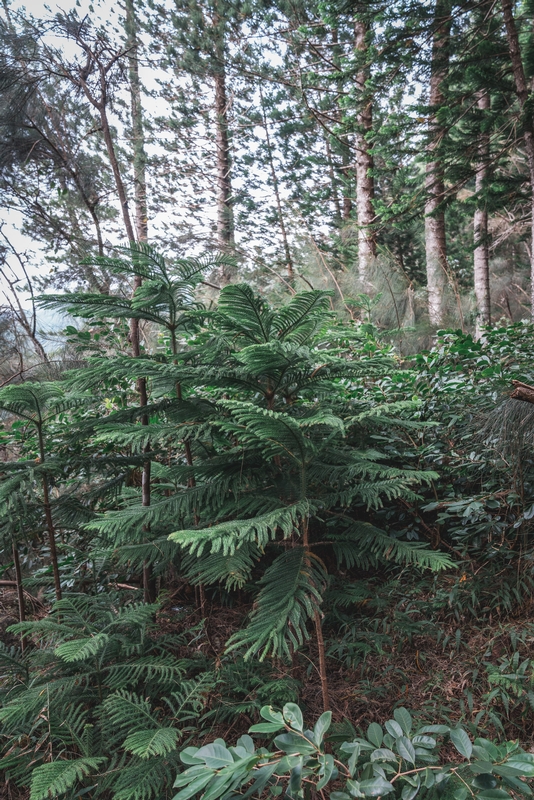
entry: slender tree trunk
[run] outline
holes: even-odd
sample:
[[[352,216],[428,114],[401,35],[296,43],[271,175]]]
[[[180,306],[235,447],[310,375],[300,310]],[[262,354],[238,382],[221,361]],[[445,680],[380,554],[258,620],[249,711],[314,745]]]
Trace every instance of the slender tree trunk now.
[[[53,521],[50,503],[48,479],[44,471],[42,475],[43,499],[43,504],[48,534],[55,589],[56,600],[61,600],[62,594],[58,562],[56,543],[56,533]],[[45,452],[42,426],[39,424],[37,428],[41,466],[45,464]]]
[[[343,215],[337,187],[337,178],[334,166],[333,155],[328,133],[324,130],[324,135],[326,152],[328,168],[331,185],[332,198],[334,206],[334,221],[337,228],[340,228],[342,224]]]
[[[25,621],[26,615],[25,617],[24,594],[22,580],[22,574],[18,549],[17,543],[13,540],[12,549],[16,582],[16,587],[19,610],[19,621],[21,622]],[[23,636],[21,636],[21,650],[24,651],[25,647],[25,641]]]
[[[226,70],[224,50],[224,43],[220,38],[216,46],[218,65],[218,69],[213,75],[215,91],[216,154],[217,166],[217,229],[218,245],[222,252],[231,252],[234,248],[234,227],[232,199],[230,138],[228,118],[229,103],[227,95],[226,82]],[[223,266],[221,272],[221,284],[226,284],[231,280],[232,274],[229,268]]]
[[[148,219],[146,173],[146,158],[143,116],[141,97],[141,84],[139,74],[137,24],[133,0],[125,0],[126,15],[125,24],[128,52],[128,72],[131,110],[135,221],[136,237],[138,242],[148,242]],[[148,507],[151,503],[151,463],[149,459],[144,462],[142,476],[142,505]],[[145,562],[143,570],[144,601],[151,602],[155,601],[155,583],[150,565]],[[132,345],[136,344],[134,355],[140,356],[139,320],[132,319],[130,323],[130,334]],[[146,406],[148,402],[146,379],[140,378],[137,384],[141,406]],[[134,282],[134,291],[142,285],[142,277],[137,275]],[[142,425],[149,425],[148,415],[144,414],[141,419]],[[148,444],[146,450],[151,449]]]
[[[429,126],[428,159],[426,168],[425,238],[428,308],[431,325],[438,326],[442,325],[444,308],[443,299],[447,278],[447,254],[444,210],[442,206],[445,194],[443,167],[436,152],[444,135],[444,131],[437,119],[436,113],[444,101],[444,82],[448,74],[450,29],[451,25],[451,0],[436,0],[435,13],[435,25],[432,47],[429,104],[431,111]]]
[[[532,109],[527,106],[529,95],[528,87],[522,61],[517,28],[513,13],[512,0],[501,0],[511,64],[513,72],[516,92],[523,115],[523,134],[529,171],[531,206],[531,240],[530,247],[531,287],[531,316],[534,320],[534,122],[532,114]]]
[[[489,170],[488,162],[489,158],[489,134],[484,131],[484,121],[485,113],[490,107],[490,97],[488,92],[482,91],[479,95],[477,103],[479,110],[483,113],[482,122],[483,129],[479,136],[478,151],[479,155],[475,183],[476,192],[479,198],[477,208],[474,215],[474,282],[477,305],[477,320],[476,333],[478,338],[481,334],[481,326],[490,324],[491,318],[489,266],[488,229],[488,214],[485,200],[482,197],[482,193],[485,189]]]
[[[284,249],[288,280],[291,282],[294,278],[294,273],[293,262],[289,245],[280,197],[279,186],[273,159],[271,141],[264,103],[263,93],[260,84],[260,96],[263,120],[266,136],[266,140],[271,177],[276,201],[279,224]]]
[[[342,215],[340,209],[339,218],[346,222],[350,220],[353,208],[351,186],[353,179],[353,169],[350,145],[346,137],[340,132],[338,139],[341,152],[341,166],[339,170],[341,174],[343,190],[342,194],[343,198],[343,202]],[[332,33],[333,55],[333,62],[335,66],[335,74],[337,79],[338,91],[334,113],[338,127],[341,131],[342,120],[342,116],[340,104],[340,100],[343,96],[343,82],[344,84],[343,71],[341,65],[341,53],[339,47],[338,31],[336,27],[332,27]],[[328,155],[330,168],[332,171],[332,162],[331,151]],[[327,138],[327,145],[330,152],[330,145]]]
[[[369,69],[367,63],[368,40],[369,30],[368,26],[362,19],[356,19],[355,24],[355,48],[362,63],[356,75],[356,83],[359,95],[359,110],[357,116],[357,130],[355,139],[356,155],[356,201],[358,226],[359,277],[363,281],[368,280],[370,266],[376,257],[376,233],[373,227],[375,216],[373,204],[374,194],[374,178],[372,173],[374,166],[374,162],[368,137],[372,129],[373,115],[373,98],[366,85],[369,78]]]
[[[132,141],[133,163],[135,218],[135,224],[138,241],[145,243],[148,239],[148,220],[146,170],[146,160],[145,141],[141,95],[141,84],[139,74],[137,26],[134,7],[134,0],[125,0],[127,44],[129,49],[128,58],[128,69],[132,125]]]
[[[316,607],[314,614],[314,621],[319,664],[318,669],[320,678],[323,704],[323,711],[329,710],[330,706],[328,679],[326,668],[326,657],[322,625],[321,614]],[[308,524],[308,519],[303,519],[302,538],[302,545],[305,551],[305,557],[307,565],[310,565],[309,533]]]

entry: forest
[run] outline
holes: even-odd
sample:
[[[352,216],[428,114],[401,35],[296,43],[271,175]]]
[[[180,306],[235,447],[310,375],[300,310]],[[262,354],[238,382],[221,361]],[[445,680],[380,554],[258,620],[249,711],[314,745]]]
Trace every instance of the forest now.
[[[0,792],[1,800],[346,800],[382,797],[409,800],[530,800],[534,790],[534,7],[531,0],[138,0],[50,3],[1,0],[0,21]]]

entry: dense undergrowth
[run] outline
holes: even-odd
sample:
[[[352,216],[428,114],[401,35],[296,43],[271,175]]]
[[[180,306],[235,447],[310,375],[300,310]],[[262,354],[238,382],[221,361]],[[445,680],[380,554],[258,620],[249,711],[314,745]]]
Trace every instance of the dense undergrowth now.
[[[523,324],[491,329],[479,343],[460,332],[443,332],[432,350],[401,361],[372,325],[341,322],[332,313],[327,292],[300,293],[276,310],[244,284],[224,288],[216,308],[202,308],[194,293],[206,264],[188,261],[169,266],[149,249],[138,249],[105,266],[144,278],[133,300],[97,295],[45,297],[46,305],[68,305],[85,320],[83,328],[68,327],[70,346],[84,364],[57,380],[15,384],[0,390],[4,421],[0,442],[5,454],[1,482],[2,590],[6,632],[1,651],[1,768],[7,797],[80,797],[143,800],[171,798],[183,748],[236,739],[259,721],[262,707],[297,703],[311,721],[332,710],[331,747],[356,738],[372,723],[385,723],[398,708],[411,708],[419,726],[438,724],[497,742],[514,739],[526,748],[533,737],[534,679],[532,606],[534,599],[532,524],[534,513],[532,450],[534,407],[509,397],[512,379],[534,384],[533,325]],[[135,317],[145,326],[145,348],[139,357],[128,355],[126,320]],[[482,780],[475,793],[514,791]],[[299,798],[306,788],[294,778],[286,793]],[[459,739],[443,728],[445,753]],[[257,759],[244,738],[240,758]],[[430,779],[415,792],[438,791]]]

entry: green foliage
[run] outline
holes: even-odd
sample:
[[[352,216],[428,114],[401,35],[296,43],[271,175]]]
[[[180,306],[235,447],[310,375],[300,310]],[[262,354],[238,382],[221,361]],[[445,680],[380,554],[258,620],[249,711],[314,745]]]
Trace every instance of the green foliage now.
[[[180,637],[167,637],[160,642],[154,637],[156,605],[119,605],[118,598],[73,596],[56,603],[50,615],[41,620],[20,623],[12,627],[13,632],[23,634],[32,647],[23,654],[5,650],[0,651],[4,677],[0,715],[3,737],[0,767],[8,778],[23,786],[31,785],[31,797],[41,800],[97,784],[97,798],[110,791],[124,800],[146,800],[168,796],[170,790],[169,777],[177,763],[176,747],[179,739],[191,733],[204,713],[205,695],[213,681],[209,673],[199,673],[195,679],[184,680],[184,674],[190,663],[172,654],[184,644]]]
[[[336,800],[393,795],[404,800],[435,795],[444,791],[456,798],[478,797],[482,800],[533,795],[528,780],[534,778],[534,755],[522,750],[514,740],[499,746],[483,738],[471,739],[463,728],[437,724],[419,726],[404,707],[395,708],[393,719],[388,720],[383,727],[377,723],[370,724],[365,735],[343,743],[331,755],[326,735],[331,725],[331,711],[323,713],[312,730],[306,729],[300,707],[288,702],[280,713],[268,705],[260,711],[265,722],[250,727],[249,733],[264,738],[266,734],[278,733],[273,742],[274,749],[256,748],[250,735],[242,736],[235,746],[228,746],[222,738],[199,748],[189,747],[180,754],[186,769],[177,776],[175,800],[185,800],[198,793],[203,800],[215,800],[231,791],[251,797],[286,795],[291,798],[304,798],[308,785],[318,792],[332,786],[330,797]],[[444,759],[443,748],[449,741],[462,758],[451,763]]]

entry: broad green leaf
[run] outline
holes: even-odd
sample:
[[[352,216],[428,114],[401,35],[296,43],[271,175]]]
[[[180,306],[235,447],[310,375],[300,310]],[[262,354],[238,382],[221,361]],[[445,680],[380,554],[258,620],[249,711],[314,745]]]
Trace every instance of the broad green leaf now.
[[[309,755],[317,752],[315,746],[304,738],[292,733],[285,733],[275,738],[274,743],[277,748],[284,751],[284,752],[298,755],[303,754]]]
[[[335,764],[333,756],[329,754],[319,756],[319,762],[321,765],[320,773],[322,776],[315,788],[318,791],[325,787],[330,780],[334,772]]]
[[[254,742],[252,738],[246,734],[244,734],[237,740],[237,745],[243,747],[248,753],[253,754],[255,751],[255,747]]]
[[[399,754],[403,759],[407,761],[413,765],[415,764],[415,751],[412,742],[405,736],[401,736],[397,741],[397,750]]]
[[[460,727],[450,729],[450,738],[457,751],[466,758],[470,759],[472,752],[472,744],[466,732]]]
[[[412,738],[412,742],[414,746],[418,746],[423,747],[428,749],[432,749],[436,747],[437,743],[434,738],[422,735],[416,735]]]
[[[378,723],[373,722],[368,726],[367,733],[367,738],[375,747],[380,748],[383,740],[383,731],[381,727]]]
[[[346,783],[346,787],[350,793],[354,797],[360,798],[365,796],[363,794],[360,790],[360,786],[359,782],[354,780],[348,779]]]
[[[231,753],[223,745],[212,743],[201,747],[197,752],[196,757],[200,759],[211,769],[219,769],[234,763]]]
[[[327,711],[322,714],[317,721],[314,727],[314,736],[316,744],[319,746],[321,745],[325,734],[329,728],[331,723],[332,715],[332,711]]]
[[[510,758],[503,766],[517,770],[525,777],[534,777],[534,761],[526,760],[522,756],[514,755],[510,757]],[[526,753],[525,756],[531,756],[531,754]]]
[[[497,788],[498,782],[494,775],[489,773],[482,773],[473,778],[472,785],[477,788],[484,790],[492,789]]]
[[[211,771],[207,774],[201,775],[175,795],[172,800],[187,800],[191,797],[199,792],[213,779],[214,775]]]
[[[405,707],[399,707],[394,710],[393,714],[394,718],[401,727],[405,734],[407,735],[410,733],[412,726],[412,718],[410,714]]]
[[[482,800],[507,800],[507,798],[510,798],[510,794],[505,791],[501,789],[493,789],[491,790],[484,790],[480,792],[477,796]]]
[[[249,728],[249,733],[274,733],[285,727],[283,724],[269,723],[259,723],[254,725]]]
[[[301,756],[298,764],[294,766],[290,773],[289,786],[289,794],[295,797],[299,794],[302,786],[302,778],[303,760]]]
[[[389,734],[396,738],[403,736],[403,731],[400,725],[394,720],[389,720],[385,723],[385,727]]]
[[[397,762],[398,758],[393,751],[387,748],[379,748],[371,753],[370,758],[371,762],[384,760]]]
[[[204,763],[202,760],[197,758],[196,754],[199,748],[190,746],[186,748],[180,752],[180,759],[184,764],[191,765],[196,765]]]
[[[366,780],[360,782],[360,790],[365,796],[376,797],[384,795],[394,791],[393,785],[388,781],[381,777],[376,777],[372,779]]]
[[[491,762],[485,761],[476,761],[469,765],[471,771],[476,774],[491,773],[493,770],[493,766]]]
[[[282,713],[274,710],[271,706],[263,706],[260,711],[260,716],[264,719],[271,723],[279,724],[282,726],[284,725],[284,721]]]
[[[287,703],[283,708],[283,716],[285,720],[292,728],[301,732],[303,731],[303,717],[300,707],[293,703]]]

